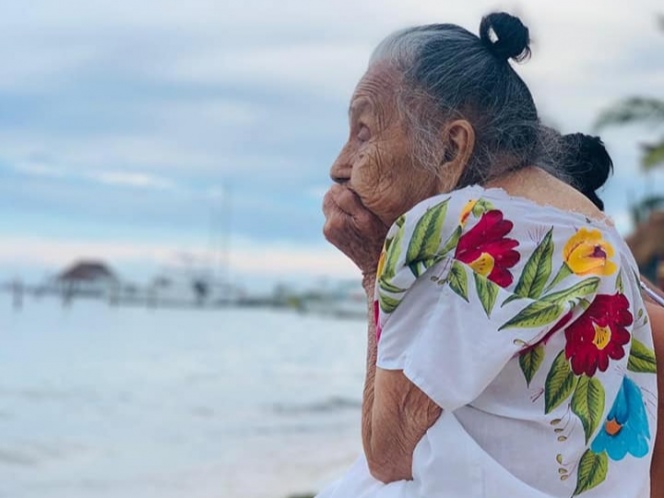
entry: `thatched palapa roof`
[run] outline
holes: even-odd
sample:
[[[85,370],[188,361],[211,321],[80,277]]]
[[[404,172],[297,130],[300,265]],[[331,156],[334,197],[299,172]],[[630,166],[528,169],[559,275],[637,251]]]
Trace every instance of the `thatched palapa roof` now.
[[[57,275],[56,280],[61,281],[84,281],[107,280],[118,280],[117,276],[114,273],[107,265],[99,261],[80,261],[75,263]]]

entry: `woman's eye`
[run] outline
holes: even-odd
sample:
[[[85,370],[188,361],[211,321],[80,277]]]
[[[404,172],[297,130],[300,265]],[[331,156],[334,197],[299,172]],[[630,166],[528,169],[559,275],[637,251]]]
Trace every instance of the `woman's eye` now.
[[[357,138],[362,142],[365,142],[369,140],[370,136],[370,132],[368,128],[366,126],[362,125],[359,130],[357,134]]]

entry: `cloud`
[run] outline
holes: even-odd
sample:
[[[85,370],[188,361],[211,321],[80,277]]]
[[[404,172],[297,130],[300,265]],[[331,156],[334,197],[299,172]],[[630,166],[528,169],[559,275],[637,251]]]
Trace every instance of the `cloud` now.
[[[0,239],[0,267],[6,268],[29,267],[50,268],[53,273],[75,261],[88,259],[105,261],[113,267],[125,268],[140,265],[146,270],[143,277],[148,278],[158,272],[187,270],[200,271],[205,268],[212,272],[212,261],[219,258],[219,254],[213,254],[209,247],[192,244],[171,244],[125,241],[66,240],[42,237],[14,237]],[[244,238],[234,241],[227,255],[231,277],[236,280],[244,276],[260,277],[270,280],[291,277],[295,278],[325,276],[340,278],[358,277],[358,271],[351,262],[330,246],[315,245],[307,246],[285,242],[267,243]]]
[[[0,187],[0,233],[8,241],[26,232],[50,236],[63,226],[74,240],[93,242],[104,230],[140,248],[158,240],[205,239],[211,203],[220,201],[219,186],[228,185],[233,195],[233,229],[258,245],[272,248],[276,267],[291,268],[290,253],[323,269],[327,256],[312,247],[321,240],[320,198],[326,187],[329,167],[347,135],[347,102],[375,44],[392,30],[417,23],[456,22],[475,32],[482,14],[500,7],[516,10],[506,2],[442,3],[436,0],[388,1],[381,0],[320,2],[255,0],[238,3],[209,0],[147,0],[137,3],[33,0],[28,11],[19,3],[5,6],[0,24],[6,43],[0,46],[0,59],[6,62],[0,89],[0,161],[6,177]],[[664,83],[664,72],[655,65],[663,39],[654,22],[660,1],[610,2],[595,0],[574,3],[533,0],[516,8],[531,29],[534,53],[530,63],[515,68],[530,85],[543,115],[567,131],[588,131],[598,110],[625,94],[657,94]],[[638,129],[606,133],[606,141],[616,161],[617,176],[606,189],[607,204],[617,212],[624,212],[629,202],[624,188],[640,192],[637,143],[645,133]],[[260,267],[261,256],[248,245],[246,249]],[[290,240],[281,250],[275,240]],[[301,243],[307,253],[296,252]]]
[[[296,89],[310,94],[320,94],[328,97],[334,96],[340,99],[347,99],[352,91],[355,83],[366,69],[366,61],[373,47],[370,43],[356,43],[330,42],[318,43],[309,41],[272,46],[254,47],[247,49],[237,48],[222,50],[216,47],[203,51],[191,57],[183,58],[169,68],[165,76],[177,81],[210,84],[254,84],[261,81],[269,81],[271,85],[292,90]],[[364,57],[357,56],[365,53]]]
[[[59,166],[36,162],[28,162],[26,163],[19,163],[13,166],[13,170],[23,175],[55,179],[85,180],[104,185],[136,188],[166,190],[173,190],[177,188],[176,184],[170,179],[165,177],[143,172],[133,171],[119,171],[115,170],[87,172],[71,171]]]
[[[78,259],[106,259],[113,262],[123,262],[135,260],[143,261],[147,260],[158,263],[168,261],[174,248],[166,247],[155,244],[145,244],[129,242],[103,242],[80,240],[62,240],[40,237],[13,237],[0,240],[0,263],[7,265],[16,264],[32,264],[57,268]]]
[[[132,172],[109,171],[91,173],[88,177],[103,184],[133,187],[138,188],[174,189],[175,185],[171,180],[153,175],[144,173]]]
[[[15,170],[23,174],[37,176],[55,178],[61,178],[67,175],[66,169],[56,166],[37,162],[26,162],[24,163],[19,163],[14,166]]]

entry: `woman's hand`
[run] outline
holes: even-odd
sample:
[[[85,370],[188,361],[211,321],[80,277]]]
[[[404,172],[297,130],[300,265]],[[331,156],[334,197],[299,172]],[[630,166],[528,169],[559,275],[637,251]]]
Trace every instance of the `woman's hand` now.
[[[358,195],[349,188],[343,185],[333,185],[324,197],[323,208],[326,219],[323,232],[327,240],[339,249],[355,263],[362,272],[365,277],[375,275],[378,262],[385,238],[389,228],[373,213],[363,205]]]

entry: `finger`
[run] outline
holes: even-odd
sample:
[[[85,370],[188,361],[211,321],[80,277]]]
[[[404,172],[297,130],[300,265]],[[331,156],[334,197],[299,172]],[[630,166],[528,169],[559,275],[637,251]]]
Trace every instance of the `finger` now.
[[[348,188],[343,188],[342,190],[333,192],[333,198],[341,210],[352,216],[361,211],[368,211],[366,207],[362,203],[358,195]]]
[[[358,225],[374,222],[374,215],[363,206],[358,195],[346,188],[338,186],[334,186],[326,193],[323,203],[323,212],[327,219],[334,215],[342,214],[355,224]]]
[[[330,188],[324,197],[322,206],[323,212],[326,218],[336,213],[341,213],[343,212],[338,205],[336,198],[339,194],[338,189]]]
[[[332,192],[333,199],[341,210],[345,213],[351,216],[356,226],[363,231],[369,226],[385,228],[388,228],[376,214],[364,205],[359,195],[347,187],[339,191]]]

